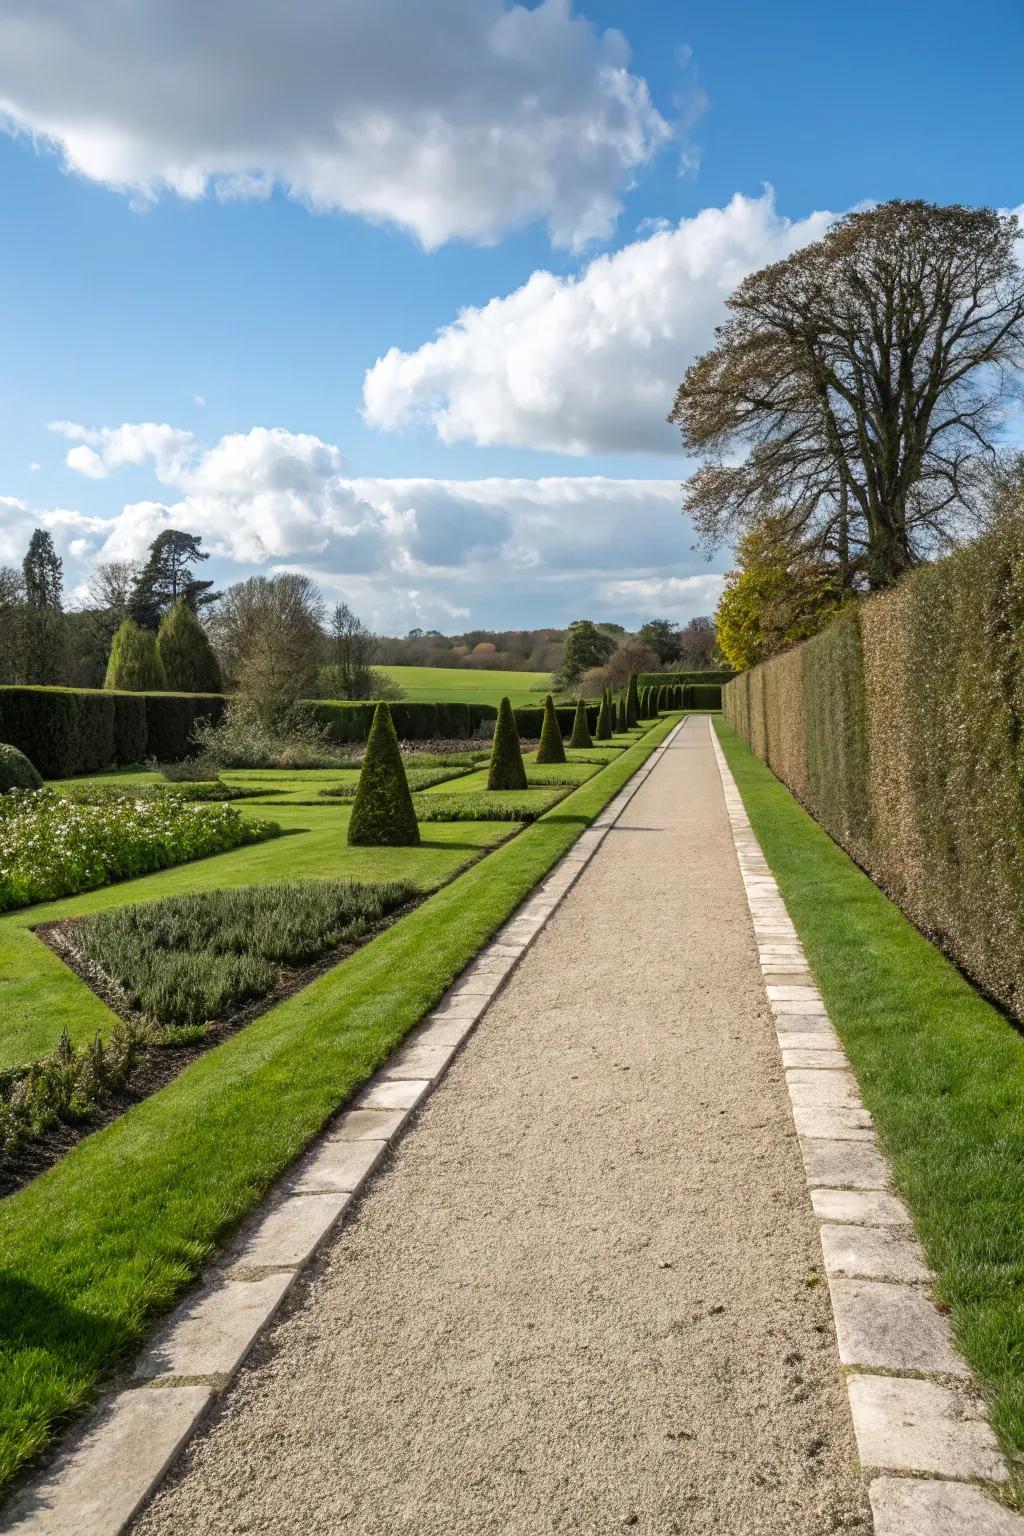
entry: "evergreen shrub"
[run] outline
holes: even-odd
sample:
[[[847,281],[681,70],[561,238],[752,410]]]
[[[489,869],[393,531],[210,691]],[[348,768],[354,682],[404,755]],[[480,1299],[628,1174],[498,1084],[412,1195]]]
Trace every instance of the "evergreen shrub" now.
[[[499,704],[492,745],[487,784],[488,791],[507,790],[521,790],[527,788],[527,779],[516,722],[509,698],[503,697]]]
[[[348,829],[348,844],[355,846],[418,846],[420,838],[414,807],[390,707],[385,701],[376,704]]]
[[[570,748],[592,748],[594,743],[588,725],[586,703],[581,699],[577,704],[575,712],[572,731],[569,742]]]
[[[166,687],[181,692],[220,693],[222,685],[220,668],[204,629],[193,611],[183,598],[179,598],[161,619],[157,637],[159,655],[164,669]]]
[[[564,763],[566,758],[561,730],[551,695],[548,695],[545,700],[539,745],[535,760],[539,764]]]
[[[637,677],[635,673],[630,675],[626,693],[626,715],[627,727],[631,728],[637,725],[640,717],[640,704]]]
[[[142,628],[130,618],[124,621],[113,637],[104,686],[108,689],[140,692],[167,688],[167,680],[157,643],[157,637],[152,631]]]
[[[17,748],[5,743],[0,742],[0,795],[14,789],[22,789],[29,790],[42,788],[43,783],[42,777],[28,758]]]
[[[606,741],[611,739],[613,733],[612,706],[609,692],[605,689],[600,705],[596,730],[596,740],[601,741]]]

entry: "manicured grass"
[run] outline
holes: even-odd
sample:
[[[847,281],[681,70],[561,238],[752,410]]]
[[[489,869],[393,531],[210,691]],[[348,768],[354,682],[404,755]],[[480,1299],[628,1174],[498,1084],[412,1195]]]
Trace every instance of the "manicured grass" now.
[[[386,1058],[477,952],[664,737],[675,721],[666,718],[642,740],[544,816],[331,971],[189,1066],[174,1082],[74,1148],[61,1162],[0,1205],[0,1249],[5,1257],[0,1293],[0,1481],[44,1444],[51,1431],[95,1394],[104,1373],[138,1342],[158,1312],[167,1308],[273,1181]]]
[[[154,899],[198,891],[321,877],[366,881],[410,879],[421,891],[432,891],[480,853],[509,835],[508,823],[431,823],[424,829],[420,846],[414,849],[348,848],[346,840],[351,804],[323,800],[312,807],[275,802],[273,818],[284,834],[270,841],[0,917],[0,1070],[20,1066],[53,1050],[63,1028],[76,1045],[111,1027],[115,1018],[96,995],[80,981],[30,929],[37,924]],[[242,816],[268,816],[270,808],[255,801],[238,802]]]
[[[413,702],[462,702],[498,705],[502,696],[508,696],[514,707],[539,705],[551,687],[551,676],[547,673],[508,671],[485,671],[473,669],[425,667],[385,666],[380,669],[393,678],[403,690],[406,699]]]
[[[979,994],[848,858],[726,724],[716,726],[752,823],[807,952],[808,959],[854,1069],[937,1280],[938,1298],[948,1307],[957,1341],[985,1391],[996,1431],[1014,1470],[1018,1492],[1024,1460],[1024,1042],[1018,1030]]]

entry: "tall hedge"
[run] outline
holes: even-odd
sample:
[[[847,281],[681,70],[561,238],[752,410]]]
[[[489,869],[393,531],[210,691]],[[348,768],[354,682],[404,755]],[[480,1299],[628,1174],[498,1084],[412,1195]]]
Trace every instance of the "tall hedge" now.
[[[0,739],[18,747],[48,779],[107,771],[111,767],[139,764],[151,755],[161,761],[178,761],[192,750],[191,736],[196,721],[202,717],[216,724],[226,703],[222,696],[131,693],[46,687],[0,687]]]
[[[499,704],[492,745],[487,784],[487,790],[521,790],[527,788],[528,783],[515,718],[508,697],[503,697]]]
[[[566,759],[561,730],[552,699],[549,694],[545,700],[540,739],[535,759],[538,764],[565,763]]]
[[[661,673],[642,673],[638,675],[638,686],[669,686],[684,685],[688,683],[705,684],[725,684],[738,675],[729,670],[690,671],[669,671]]]
[[[572,731],[569,742],[569,747],[585,749],[593,747],[593,741],[589,727],[585,702],[581,698],[577,704],[575,712]]]
[[[401,701],[390,705],[392,719],[399,739],[411,741],[470,738],[490,734],[498,710],[492,705],[460,702],[445,703]],[[374,702],[322,700],[312,705],[316,721],[326,727],[329,738],[337,743],[356,743],[367,741],[377,707]]]
[[[374,717],[366,747],[346,839],[352,846],[417,846],[420,841],[418,825],[397,735],[388,703],[380,702],[375,707]]]
[[[626,694],[620,694],[617,705],[617,730],[621,733],[625,732],[629,729],[627,702]]]
[[[970,546],[908,575],[895,591],[862,601],[809,641],[735,679],[724,688],[724,715],[835,838],[928,936],[936,940],[975,982],[1018,1018],[1024,1018],[1024,518],[1008,518]]]

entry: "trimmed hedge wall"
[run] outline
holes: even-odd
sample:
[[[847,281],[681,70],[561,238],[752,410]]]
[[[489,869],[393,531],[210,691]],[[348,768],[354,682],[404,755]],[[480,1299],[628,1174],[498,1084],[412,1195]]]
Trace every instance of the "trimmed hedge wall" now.
[[[698,685],[712,684],[723,685],[733,679],[737,674],[729,670],[709,671],[670,671],[638,674],[638,687],[651,686],[656,687],[693,684]]]
[[[544,712],[543,707],[528,707],[514,709],[517,728],[521,739],[533,740],[540,738]],[[575,719],[575,705],[555,705],[555,711],[562,737],[567,739],[571,736]],[[599,704],[588,704],[586,709],[588,728],[592,736],[596,730]]]
[[[1024,1019],[1024,521],[1010,518],[967,548],[912,573],[892,592],[863,600],[812,639],[734,679],[724,690],[725,717],[828,831],[927,935],[938,943],[982,989],[1015,1016]]]
[[[220,695],[181,695],[169,693],[126,694],[103,690],[76,690],[63,688],[0,686],[0,738],[26,754],[45,778],[59,778],[98,772],[143,761],[149,755],[164,761],[177,761],[189,754],[192,727],[198,718],[219,719],[226,701]]]
[[[399,740],[461,739],[490,734],[490,724],[497,716],[496,706],[470,703],[395,702],[390,707],[392,720]],[[313,703],[313,714],[318,723],[326,726],[331,740],[338,743],[361,743],[368,739],[376,707],[373,701],[325,701]],[[535,711],[539,720],[542,710]]]

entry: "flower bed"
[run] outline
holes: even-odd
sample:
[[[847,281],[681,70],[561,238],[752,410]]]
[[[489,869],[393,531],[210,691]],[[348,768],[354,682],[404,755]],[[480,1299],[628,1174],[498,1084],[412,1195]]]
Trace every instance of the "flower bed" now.
[[[275,824],[244,819],[234,807],[222,804],[213,806],[188,803],[175,798],[147,799],[124,795],[96,805],[83,804],[51,790],[15,791],[0,797],[0,912],[54,899],[227,850],[278,834]]]

